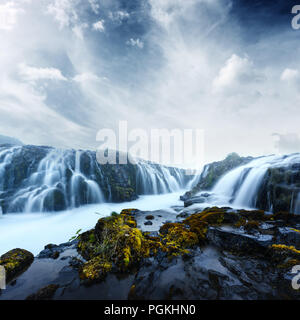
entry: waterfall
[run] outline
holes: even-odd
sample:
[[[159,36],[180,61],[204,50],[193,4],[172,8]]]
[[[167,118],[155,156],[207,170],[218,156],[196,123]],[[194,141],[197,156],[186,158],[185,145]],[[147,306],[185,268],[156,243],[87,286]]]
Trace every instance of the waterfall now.
[[[0,148],[0,191],[3,191],[4,185],[3,186],[4,180],[5,170],[6,168],[11,162],[15,153],[22,148],[20,147],[14,147],[10,148]]]
[[[294,209],[294,213],[296,214],[300,214],[300,193],[299,191],[295,202]]]
[[[213,199],[216,201],[216,198],[222,201],[223,204],[229,204],[234,207],[255,208],[257,201],[257,197],[264,178],[269,168],[281,168],[300,163],[300,154],[293,154],[288,156],[269,156],[256,159],[247,164],[232,170],[224,175],[217,183],[214,187],[212,191],[214,195]],[[295,202],[295,210],[300,213],[300,197],[299,193]]]
[[[137,189],[139,194],[164,194],[170,192],[175,192],[185,187],[185,177],[182,170],[175,168],[170,168],[163,166],[140,160],[137,164],[137,177],[136,181]]]
[[[39,163],[37,171],[32,174],[29,178],[26,186],[18,191],[9,207],[9,212],[19,211],[28,212],[38,212],[56,210],[62,210],[66,208],[78,207],[82,204],[95,203],[100,203],[105,201],[101,190],[97,183],[87,178],[80,170],[80,159],[81,155],[80,151],[75,152],[75,163],[73,166],[72,161],[74,155],[73,151],[54,149]],[[68,174],[71,176],[69,184]]]
[[[0,147],[0,201],[4,213],[15,212],[34,212],[57,211],[76,208],[82,205],[102,203],[108,201],[119,201],[116,197],[117,192],[133,192],[133,199],[138,195],[164,194],[178,191],[185,187],[189,179],[185,176],[184,169],[171,168],[141,160],[136,166],[129,165],[100,165],[96,160],[96,152],[86,151],[64,150],[47,147],[24,146],[22,147]]]

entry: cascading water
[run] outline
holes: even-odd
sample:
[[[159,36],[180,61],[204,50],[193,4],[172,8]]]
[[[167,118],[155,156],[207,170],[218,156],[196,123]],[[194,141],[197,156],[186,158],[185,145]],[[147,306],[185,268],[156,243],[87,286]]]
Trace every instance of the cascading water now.
[[[164,194],[170,192],[175,192],[181,189],[185,186],[185,177],[183,172],[184,171],[176,168],[170,168],[151,163],[144,161],[139,161],[137,164],[137,177],[136,181],[137,187],[139,194]]]
[[[300,192],[299,192],[296,199],[293,211],[294,211],[295,214],[300,214]]]
[[[3,191],[4,185],[4,179],[5,171],[6,167],[10,164],[15,152],[21,148],[19,147],[14,147],[10,148],[0,148],[0,192]]]
[[[140,160],[136,166],[128,165],[100,165],[96,160],[96,152],[86,151],[62,150],[45,147],[28,146],[11,148],[2,146],[0,150],[0,207],[4,213],[17,212],[34,212],[57,211],[78,207],[85,204],[92,204],[110,201],[124,201],[122,197],[132,191],[133,199],[138,195],[161,194],[178,191],[185,187],[189,179],[185,175],[184,170],[166,167]],[[120,193],[120,198],[115,197]]]
[[[288,156],[269,156],[256,159],[247,164],[232,170],[220,178],[220,179],[211,191],[211,195],[205,204],[226,205],[237,208],[257,208],[257,199],[263,182],[269,168],[278,168],[283,169],[297,165],[298,167],[300,164],[300,154],[293,154]],[[292,201],[291,205],[295,213],[300,213],[300,191]],[[293,181],[294,185],[300,184],[300,181]],[[267,210],[272,211],[272,206],[271,204]],[[295,193],[292,190],[291,193]]]
[[[26,187],[19,190],[16,195],[9,208],[9,211],[40,212],[47,210],[65,209],[71,207],[77,207],[81,204],[88,203],[100,203],[105,200],[100,189],[96,182],[88,179],[80,172],[80,151],[77,151],[75,157],[75,165],[72,165],[73,151],[53,149],[40,163],[37,170],[30,176]],[[68,190],[68,173],[71,177],[70,190]]]

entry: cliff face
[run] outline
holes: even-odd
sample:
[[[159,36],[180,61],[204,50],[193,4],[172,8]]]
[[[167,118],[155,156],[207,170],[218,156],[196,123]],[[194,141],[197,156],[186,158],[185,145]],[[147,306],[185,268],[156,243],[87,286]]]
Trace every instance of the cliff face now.
[[[264,178],[261,186],[258,193],[257,198],[257,207],[266,210],[270,210],[274,212],[284,211],[294,213],[300,214],[299,202],[300,188],[300,163],[294,163],[287,166],[273,168],[269,168]]]
[[[187,182],[183,171],[175,168],[169,168],[145,162],[141,162],[137,165],[128,164],[124,165],[99,165],[96,158],[96,153],[91,151],[62,150],[41,146],[17,146],[1,145],[0,150],[0,203],[3,213],[14,212],[58,211],[80,206],[80,205],[105,202],[119,202],[135,200],[140,194],[151,194],[175,191],[176,188],[180,189]],[[147,188],[144,187],[144,181],[147,181]]]

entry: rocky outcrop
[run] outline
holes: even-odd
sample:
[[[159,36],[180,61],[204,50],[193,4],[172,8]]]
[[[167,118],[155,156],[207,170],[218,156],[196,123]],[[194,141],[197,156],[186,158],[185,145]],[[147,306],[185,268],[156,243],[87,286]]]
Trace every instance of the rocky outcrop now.
[[[162,223],[156,232],[143,232],[137,226],[137,220],[144,219],[151,213],[132,209],[123,210],[120,214],[114,213],[110,216],[99,220],[94,229],[82,233],[76,241],[58,246],[49,244],[35,260],[35,270],[40,270],[39,264],[50,265],[52,270],[59,270],[50,275],[49,284],[37,277],[36,292],[29,292],[24,285],[22,296],[29,299],[147,299],[244,299],[248,300],[259,299],[300,299],[300,293],[291,286],[292,275],[291,270],[293,266],[300,264],[299,230],[300,226],[300,216],[282,213],[268,214],[261,210],[252,211],[213,207],[173,222]],[[14,290],[22,291],[22,285],[30,280],[30,269],[23,275],[19,285],[9,286],[0,298],[5,299],[14,295]],[[151,221],[155,221],[161,214],[154,212],[151,216]],[[53,252],[60,252],[59,259],[52,259]]]
[[[199,182],[189,191],[184,194],[181,198],[181,200],[185,201],[194,196],[201,191],[206,190],[211,190],[212,188],[221,177],[228,172],[237,167],[249,163],[254,158],[250,157],[241,157],[235,153],[231,153],[222,161],[212,163],[205,166],[202,173],[199,178]]]
[[[292,212],[299,211],[296,213],[300,213],[300,208],[297,208],[297,204],[298,196],[300,193],[300,163],[292,163],[292,164],[274,168],[269,168],[265,176],[262,184],[258,193],[256,206],[261,209],[266,210],[271,210],[275,212],[281,211]]]

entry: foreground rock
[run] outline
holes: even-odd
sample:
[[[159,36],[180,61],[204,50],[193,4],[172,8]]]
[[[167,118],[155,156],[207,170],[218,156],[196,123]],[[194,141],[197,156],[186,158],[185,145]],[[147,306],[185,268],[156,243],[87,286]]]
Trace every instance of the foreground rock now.
[[[29,252],[25,250],[21,249],[15,249],[8,252],[0,257],[0,265],[4,267],[6,272],[6,281],[8,282],[10,281],[23,272],[30,266],[34,259],[34,256]]]
[[[12,299],[16,296],[33,300],[48,299],[212,299],[300,299],[300,292],[292,288],[291,281],[294,276],[291,272],[293,266],[300,264],[299,236],[300,232],[300,216],[284,213],[268,214],[260,210],[249,211],[213,207],[180,219],[180,221],[163,223],[156,232],[143,232],[137,226],[137,219],[144,221],[148,215],[154,216],[153,222],[164,212],[145,213],[135,209],[127,209],[118,214],[114,213],[109,217],[100,219],[94,228],[80,235],[78,240],[71,243],[58,246],[48,245],[25,273],[18,278],[14,286],[9,286],[0,299]],[[53,257],[53,252],[59,252],[59,257]],[[33,276],[36,282],[32,286]],[[50,274],[46,269],[53,270]]]

